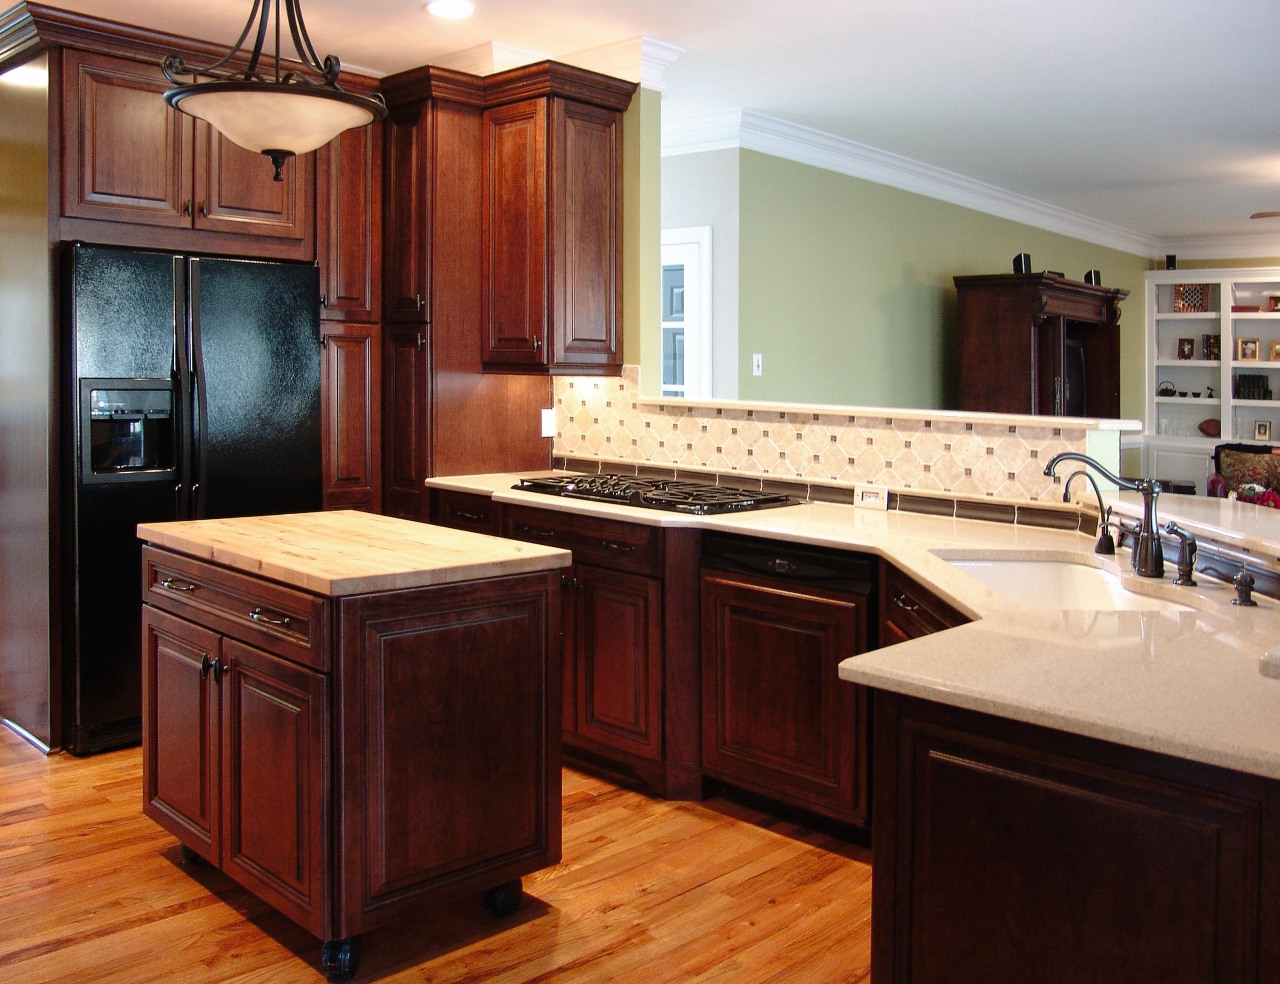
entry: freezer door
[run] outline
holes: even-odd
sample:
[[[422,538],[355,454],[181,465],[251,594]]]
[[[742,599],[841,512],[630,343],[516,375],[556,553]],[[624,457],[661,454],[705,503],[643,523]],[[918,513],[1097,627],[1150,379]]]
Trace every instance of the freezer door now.
[[[196,516],[206,518],[313,511],[321,508],[319,276],[315,265],[207,258],[192,258],[188,273],[197,482]]]

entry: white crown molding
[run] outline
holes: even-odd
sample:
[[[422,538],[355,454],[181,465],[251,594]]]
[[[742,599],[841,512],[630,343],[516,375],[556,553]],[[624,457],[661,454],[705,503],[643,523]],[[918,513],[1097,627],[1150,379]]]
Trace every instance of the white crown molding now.
[[[664,73],[684,52],[684,48],[643,35],[562,56],[561,61],[629,81],[639,83],[642,87],[660,92],[664,90]]]
[[[1165,252],[1158,240],[899,155],[751,111],[735,110],[701,117],[663,123],[662,155],[666,156],[735,147],[760,152],[878,183],[1129,253],[1151,257]]]
[[[1160,254],[1175,254],[1181,258],[1198,260],[1217,259],[1236,259],[1254,257],[1280,257],[1280,220],[1275,220],[1273,229],[1256,233],[1205,237],[1181,237],[1162,240]]]

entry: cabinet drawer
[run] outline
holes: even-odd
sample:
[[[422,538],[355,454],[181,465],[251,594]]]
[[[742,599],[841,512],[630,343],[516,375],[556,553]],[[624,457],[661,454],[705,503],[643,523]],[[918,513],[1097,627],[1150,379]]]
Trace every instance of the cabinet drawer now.
[[[431,505],[431,520],[433,524],[487,534],[500,535],[499,508],[487,495],[433,489],[430,493]]]
[[[883,589],[881,593],[882,623],[885,629],[881,644],[886,645],[926,635],[969,622],[969,618],[894,567],[885,564],[883,576]]]
[[[142,547],[144,602],[316,669],[328,671],[328,608],[326,599],[199,560],[149,546]]]
[[[546,544],[572,550],[574,563],[586,563],[616,570],[655,575],[659,574],[661,563],[661,528],[521,506],[507,506],[502,517],[502,533],[505,537]]]

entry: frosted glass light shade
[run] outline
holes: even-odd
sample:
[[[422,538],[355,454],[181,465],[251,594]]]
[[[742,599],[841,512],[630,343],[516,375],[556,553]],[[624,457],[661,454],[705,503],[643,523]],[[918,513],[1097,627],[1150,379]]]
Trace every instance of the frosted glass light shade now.
[[[319,148],[345,130],[366,125],[386,116],[385,107],[375,100],[334,89],[301,87],[297,84],[217,81],[177,87],[165,93],[165,100],[176,109],[206,121],[234,143],[252,152],[282,151],[300,155]]]

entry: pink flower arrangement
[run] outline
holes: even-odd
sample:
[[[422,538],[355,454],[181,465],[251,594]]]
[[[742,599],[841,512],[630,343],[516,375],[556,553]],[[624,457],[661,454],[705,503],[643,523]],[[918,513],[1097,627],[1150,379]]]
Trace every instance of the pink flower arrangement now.
[[[1275,490],[1256,484],[1243,485],[1238,491],[1228,493],[1228,497],[1243,502],[1251,503],[1267,507],[1280,509],[1280,494]]]

